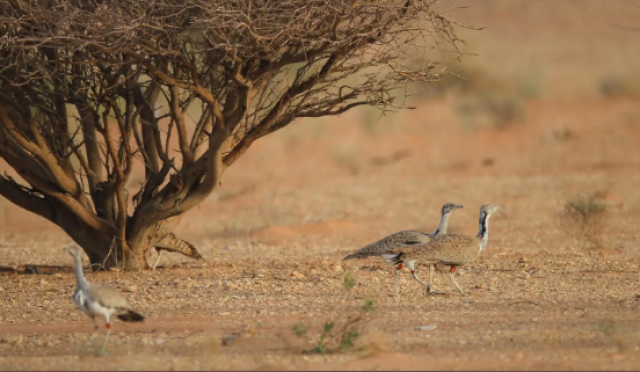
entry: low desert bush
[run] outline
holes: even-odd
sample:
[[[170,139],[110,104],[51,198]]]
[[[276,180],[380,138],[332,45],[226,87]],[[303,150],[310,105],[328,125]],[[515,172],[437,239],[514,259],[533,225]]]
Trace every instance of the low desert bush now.
[[[497,94],[475,96],[461,101],[456,107],[456,111],[463,125],[471,127],[483,127],[498,130],[505,130],[514,124],[523,120],[524,116],[524,107],[520,100],[512,96]]]
[[[560,216],[561,224],[565,232],[573,236],[575,241],[580,242],[584,245],[589,244],[593,247],[601,247],[602,241],[602,230],[607,212],[607,206],[597,199],[597,192],[589,195],[577,195],[567,200]]]

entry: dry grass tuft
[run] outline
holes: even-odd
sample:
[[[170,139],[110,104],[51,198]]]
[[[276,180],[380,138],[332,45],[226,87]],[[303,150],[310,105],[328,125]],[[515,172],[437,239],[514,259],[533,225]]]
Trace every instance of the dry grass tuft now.
[[[594,329],[600,331],[605,337],[609,341],[615,345],[618,351],[622,352],[627,350],[629,346],[629,338],[626,331],[625,327],[621,324],[613,319],[608,317],[595,322]]]
[[[580,241],[584,247],[587,243],[594,247],[599,248],[602,244],[602,230],[607,213],[607,206],[601,202],[597,200],[598,193],[594,193],[589,195],[578,195],[571,198],[565,203],[564,208],[560,216],[560,222],[565,232],[573,236],[575,241]]]
[[[491,94],[472,97],[464,100],[457,105],[456,111],[463,124],[474,127],[485,127],[497,130],[504,130],[516,123],[521,121],[524,117],[524,109],[522,103],[516,98],[512,96],[500,94]]]

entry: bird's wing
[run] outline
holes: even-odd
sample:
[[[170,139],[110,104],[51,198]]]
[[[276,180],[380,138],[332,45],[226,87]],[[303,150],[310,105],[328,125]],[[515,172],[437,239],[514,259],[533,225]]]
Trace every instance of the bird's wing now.
[[[420,246],[416,247],[416,255],[421,259],[427,261],[436,261],[455,264],[461,264],[469,262],[476,258],[479,252],[479,245],[475,238],[467,235],[451,234],[446,234],[434,238],[429,242]]]
[[[430,241],[432,238],[431,234],[424,233],[419,231],[407,230],[408,231],[403,231],[392,234],[386,237],[391,243],[396,243],[406,245],[416,245],[425,243]]]
[[[417,231],[408,230],[406,231],[402,231],[391,234],[383,238],[360,249],[353,254],[346,257],[346,259],[357,258],[361,258],[369,256],[378,256],[389,252],[396,249],[410,248],[427,242],[431,239],[431,235]]]
[[[89,295],[101,305],[105,307],[127,310],[132,308],[127,301],[120,293],[113,289],[108,287],[94,284],[90,282],[89,289]]]

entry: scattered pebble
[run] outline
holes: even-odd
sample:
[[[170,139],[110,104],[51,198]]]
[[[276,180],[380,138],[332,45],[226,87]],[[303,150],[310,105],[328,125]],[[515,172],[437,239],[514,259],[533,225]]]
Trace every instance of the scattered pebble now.
[[[295,270],[291,272],[291,276],[296,278],[303,279],[307,277],[303,274]]]
[[[425,331],[429,331],[433,330],[437,328],[437,325],[433,324],[429,325],[426,325],[413,328],[415,329],[413,330]]]

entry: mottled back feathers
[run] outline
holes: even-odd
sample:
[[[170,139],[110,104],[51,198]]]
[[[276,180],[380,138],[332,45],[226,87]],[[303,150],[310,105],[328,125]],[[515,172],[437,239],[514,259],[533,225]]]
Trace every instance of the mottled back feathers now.
[[[370,244],[362,248],[353,254],[346,256],[343,260],[362,258],[372,256],[379,256],[393,249],[405,248],[425,243],[432,239],[433,235],[417,231],[408,230],[399,232],[389,235],[378,241]]]
[[[439,262],[448,264],[461,265],[474,261],[480,255],[480,243],[478,238],[464,235],[454,234],[448,234],[435,237],[430,241],[424,244],[418,245],[409,250],[400,249],[396,249],[388,253],[401,254],[402,261],[419,260],[423,262]]]
[[[102,306],[108,308],[116,309],[116,316],[121,320],[131,322],[135,322],[144,320],[143,316],[133,311],[131,306],[125,298],[120,293],[113,289],[108,287],[89,283],[89,288],[88,293],[90,297],[96,301]]]
[[[99,285],[93,283],[89,283],[89,288],[88,293],[90,297],[105,307],[112,308],[127,310],[131,309],[130,305],[124,297],[120,293],[113,289],[105,286]]]

